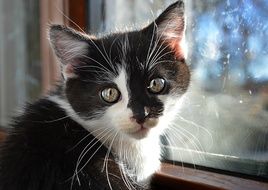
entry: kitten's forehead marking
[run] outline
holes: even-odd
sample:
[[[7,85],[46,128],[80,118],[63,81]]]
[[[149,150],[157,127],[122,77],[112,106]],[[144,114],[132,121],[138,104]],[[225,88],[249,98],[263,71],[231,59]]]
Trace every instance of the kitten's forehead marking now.
[[[127,85],[127,75],[126,71],[124,67],[122,67],[119,72],[119,75],[114,79],[114,83],[116,84],[118,88],[121,93],[122,101],[125,105],[127,108],[127,104],[129,99],[129,95]]]

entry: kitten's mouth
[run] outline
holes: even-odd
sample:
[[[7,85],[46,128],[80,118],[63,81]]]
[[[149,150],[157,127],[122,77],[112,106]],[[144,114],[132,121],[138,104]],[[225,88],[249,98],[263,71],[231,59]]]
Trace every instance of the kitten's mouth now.
[[[128,134],[128,135],[136,139],[142,139],[146,137],[147,137],[147,136],[152,128],[156,127],[158,122],[158,119],[154,118],[152,119],[150,119],[145,122],[141,124],[136,123],[131,126],[131,127],[124,131]]]
[[[142,132],[149,131],[151,129],[144,127],[145,126],[141,124],[140,127],[136,132]]]
[[[150,128],[147,128],[143,126],[145,125],[140,125],[139,128],[132,133],[131,132],[131,136],[132,136],[137,139],[141,139],[146,137],[147,136],[149,131],[150,131]]]

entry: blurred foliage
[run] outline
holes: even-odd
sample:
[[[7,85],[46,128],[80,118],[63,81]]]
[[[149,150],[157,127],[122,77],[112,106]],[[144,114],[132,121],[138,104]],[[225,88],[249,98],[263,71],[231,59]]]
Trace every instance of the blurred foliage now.
[[[229,86],[244,86],[249,84],[254,85],[261,83],[267,83],[268,79],[268,39],[268,25],[267,21],[268,17],[268,1],[242,0],[229,0],[225,1],[211,0],[205,3],[200,1],[192,1],[192,23],[190,27],[192,37],[191,52],[191,62],[196,69],[198,76],[208,89],[213,89],[220,92]]]

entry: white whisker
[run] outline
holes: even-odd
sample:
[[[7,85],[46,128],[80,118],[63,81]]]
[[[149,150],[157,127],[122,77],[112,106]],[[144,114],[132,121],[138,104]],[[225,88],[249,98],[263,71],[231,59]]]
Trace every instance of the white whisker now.
[[[193,126],[203,130],[209,135],[211,141],[210,146],[211,147],[212,147],[214,143],[213,136],[209,130],[202,126],[195,123],[196,122],[190,121],[184,118],[180,115],[178,113],[177,117],[178,115],[177,119],[178,118],[182,121],[186,123],[191,124]]]
[[[109,187],[111,190],[113,189],[110,181],[109,176],[108,165],[110,152],[112,148],[114,141],[118,134],[118,131],[117,131],[114,136],[112,140],[105,156],[104,161],[103,168],[105,167],[106,172],[106,176]]]
[[[102,128],[98,128],[100,129],[97,129],[93,131],[92,132],[87,134],[88,135],[84,135],[86,136],[81,139],[81,140],[68,150],[67,149],[66,153],[72,151],[74,149],[87,138],[91,135],[92,135],[93,132],[96,132],[100,130],[105,130]]]
[[[80,182],[78,174],[87,164],[90,161],[86,162],[86,164],[81,168],[78,172],[78,168],[80,164],[80,163],[84,157],[88,152],[91,148],[92,148],[101,140],[111,131],[111,129],[105,128],[104,129],[104,130],[94,137],[87,145],[82,151],[79,156],[77,160],[76,166],[75,168],[74,175],[70,178],[72,179],[71,188],[73,185],[75,175],[76,177],[76,178],[79,184],[80,184]],[[90,158],[89,160],[90,160],[99,149],[100,148],[102,147],[102,143],[99,147],[93,154]],[[106,132],[103,136],[101,135],[105,132]],[[96,140],[96,141],[94,144],[93,142]]]
[[[190,142],[192,144],[194,149],[198,151],[201,149],[198,147],[198,146],[191,138],[181,131],[179,131],[176,127],[175,130],[177,132],[187,139],[189,143]],[[192,156],[192,161],[194,164],[195,166],[195,161],[192,153],[190,150],[191,158]],[[187,143],[185,143],[187,142],[183,140],[185,145],[186,145],[189,150],[189,147]],[[199,155],[200,160],[201,159],[203,159],[205,158],[200,156],[202,155]],[[193,137],[196,137],[190,133],[187,133]],[[174,131],[174,128],[173,129]]]

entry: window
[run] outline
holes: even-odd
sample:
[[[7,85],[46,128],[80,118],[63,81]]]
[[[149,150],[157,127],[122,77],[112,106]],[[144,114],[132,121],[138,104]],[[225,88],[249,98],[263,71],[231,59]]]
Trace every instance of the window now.
[[[0,124],[5,125],[16,107],[23,104],[25,101],[38,96],[41,90],[41,72],[39,38],[40,40],[39,25],[39,2],[34,0],[24,1],[14,1],[4,0],[0,2],[0,78]]]
[[[163,147],[166,151],[165,159],[170,162],[175,162],[183,166],[189,164],[195,167],[203,166],[210,168],[245,174],[261,179],[268,180],[268,39],[268,1],[255,0],[228,0],[224,1],[216,0],[202,1],[186,0],[188,56],[188,63],[192,71],[192,84],[184,98],[182,107],[178,112],[178,116],[167,138],[163,137]],[[6,125],[13,110],[27,100],[35,98],[46,91],[59,75],[59,71],[47,40],[47,23],[67,24],[77,29],[81,27],[92,33],[113,31],[128,26],[138,28],[154,18],[174,0],[152,0],[148,1],[140,0],[88,0],[66,1],[60,0],[49,2],[43,0],[16,1],[2,0],[0,4],[0,25],[6,27],[0,27],[0,125]]]
[[[268,145],[267,141],[268,133],[268,98],[268,59],[267,44],[268,26],[265,21],[268,17],[266,10],[268,6],[267,2],[262,1],[218,1],[214,0],[207,3],[196,1],[191,1],[189,6],[191,15],[188,31],[189,35],[189,62],[193,71],[193,79],[191,87],[183,102],[183,107],[175,124],[178,130],[176,146],[168,149],[168,158],[190,163],[252,175],[268,177]]]
[[[165,139],[166,159],[184,164],[188,163],[198,165],[267,178],[268,174],[268,74],[268,43],[267,39],[268,35],[267,15],[268,3],[264,1],[226,1],[210,0],[209,2],[193,1],[186,0],[186,4],[188,51],[189,49],[188,62],[192,71],[192,85],[184,98],[182,107],[167,139]],[[174,1],[155,0],[149,1],[122,1],[118,0],[112,1],[105,0],[101,1],[90,0],[88,4],[89,21],[88,28],[89,32],[107,32],[133,25],[140,26],[157,16],[163,9]]]
[[[62,1],[64,0],[50,1],[43,0],[37,1],[33,0],[23,1],[16,1],[4,0],[0,2],[0,61],[0,126],[7,126],[16,109],[21,106],[27,101],[33,100],[48,91],[53,83],[57,80],[60,75],[59,72],[59,66],[56,62],[54,55],[49,45],[47,31],[49,23],[72,25],[69,21],[68,16],[75,17],[77,14],[78,6],[84,6],[81,0],[76,0],[77,5],[75,6],[72,1]],[[84,20],[80,19],[79,21],[75,20],[76,23],[82,24]]]

